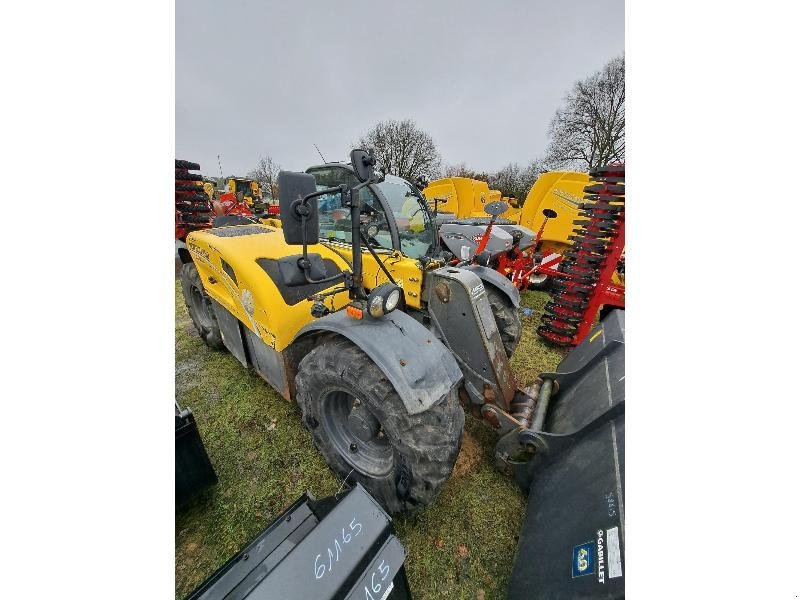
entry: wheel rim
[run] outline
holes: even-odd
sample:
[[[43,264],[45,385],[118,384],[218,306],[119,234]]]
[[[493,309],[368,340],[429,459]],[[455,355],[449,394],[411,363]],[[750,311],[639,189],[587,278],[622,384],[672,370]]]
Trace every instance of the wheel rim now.
[[[202,327],[206,329],[211,329],[212,323],[209,313],[210,308],[203,293],[197,288],[199,287],[193,285],[191,288],[191,298],[193,311],[195,314]]]
[[[393,454],[392,447],[380,423],[371,412],[366,409],[364,403],[346,391],[334,390],[323,394],[321,401],[321,424],[328,438],[336,450],[353,468],[366,475],[376,477],[385,475],[391,470],[393,463]]]

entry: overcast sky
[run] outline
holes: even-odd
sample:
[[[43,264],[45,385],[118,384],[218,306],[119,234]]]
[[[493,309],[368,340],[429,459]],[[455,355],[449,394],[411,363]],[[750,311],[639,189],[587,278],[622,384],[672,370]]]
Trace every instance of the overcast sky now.
[[[259,157],[268,153],[286,169],[301,170],[320,161],[313,144],[317,144],[327,160],[345,159],[351,145],[378,120],[411,118],[433,137],[446,164],[464,163],[477,170],[495,170],[512,161],[526,163],[544,153],[548,122],[573,82],[598,70],[607,60],[624,52],[624,0],[581,0],[559,2],[530,0],[393,2],[307,1],[176,0],[176,157],[199,162],[204,176],[218,176],[217,157],[219,153],[224,173],[242,175],[254,167]]]

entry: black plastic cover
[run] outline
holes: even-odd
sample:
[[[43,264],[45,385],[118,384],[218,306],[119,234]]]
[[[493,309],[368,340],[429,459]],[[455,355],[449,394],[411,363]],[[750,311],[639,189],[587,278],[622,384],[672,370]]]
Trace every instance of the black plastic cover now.
[[[277,259],[260,258],[256,261],[269,276],[277,287],[285,303],[289,305],[294,305],[316,293],[334,286],[336,281],[318,284],[306,282],[303,270],[298,266],[297,261],[303,256],[298,254]],[[311,253],[307,255],[311,263],[311,278],[320,279],[343,273],[334,261],[328,258],[322,259],[319,254]]]
[[[176,405],[175,425],[176,429],[175,464],[175,484],[176,506],[180,507],[198,493],[217,482],[217,477],[206,452],[193,415],[189,409],[180,410]]]
[[[277,518],[260,534],[189,596],[188,600],[231,600],[235,599],[264,600],[350,599],[379,600],[410,598],[403,564],[405,557],[404,549],[392,532],[390,518],[359,484],[348,492],[318,502],[305,494]]]

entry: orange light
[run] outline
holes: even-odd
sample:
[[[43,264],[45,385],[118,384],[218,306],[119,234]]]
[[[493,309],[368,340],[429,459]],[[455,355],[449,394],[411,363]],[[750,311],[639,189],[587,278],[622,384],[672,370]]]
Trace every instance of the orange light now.
[[[346,313],[351,317],[359,320],[363,318],[363,311],[355,306],[348,305],[346,309]]]

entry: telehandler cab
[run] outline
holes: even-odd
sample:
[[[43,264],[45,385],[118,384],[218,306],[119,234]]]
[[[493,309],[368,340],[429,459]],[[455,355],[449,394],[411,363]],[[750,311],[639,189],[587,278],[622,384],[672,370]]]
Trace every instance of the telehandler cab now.
[[[549,397],[558,388],[553,380],[541,380],[520,391],[507,362],[520,337],[519,292],[506,278],[479,263],[481,256],[452,265],[453,255],[441,247],[439,233],[424,198],[413,185],[395,176],[375,177],[375,158],[364,150],[353,150],[350,164],[332,163],[310,168],[307,173],[281,172],[279,176],[281,228],[252,223],[191,232],[186,241],[190,256],[181,269],[181,284],[191,318],[204,341],[213,348],[227,348],[244,366],[251,366],[286,399],[296,399],[315,444],[331,467],[350,483],[359,482],[392,514],[432,503],[452,470],[460,445],[465,418],[460,401],[501,435],[495,450],[497,465],[511,474],[523,466],[535,452],[547,452],[537,435],[544,426]],[[492,223],[503,210],[502,203],[492,203]]]

